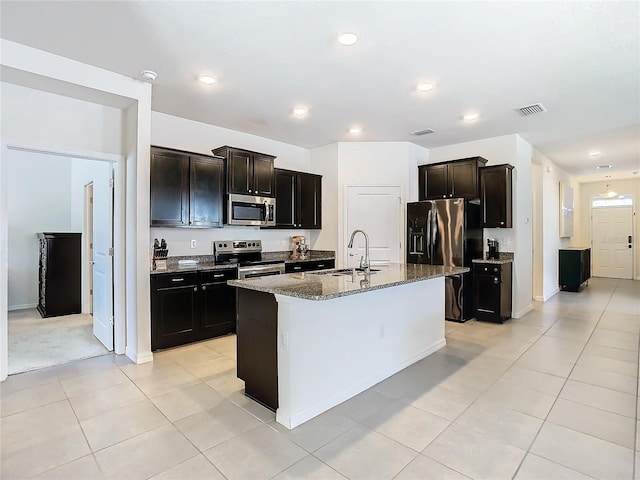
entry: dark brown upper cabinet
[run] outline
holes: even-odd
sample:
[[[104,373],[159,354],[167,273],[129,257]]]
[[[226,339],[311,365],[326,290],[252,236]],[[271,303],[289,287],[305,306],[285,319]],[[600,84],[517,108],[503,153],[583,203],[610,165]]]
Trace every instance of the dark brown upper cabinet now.
[[[244,194],[249,195],[275,197],[274,156],[246,150],[227,146],[223,146],[212,150],[212,153],[227,158],[227,193]]]
[[[463,159],[418,166],[419,178],[419,200],[427,200],[449,198],[464,198],[470,200],[478,199],[480,197],[478,177],[478,168],[486,164],[487,160],[481,157],[472,157]]]
[[[215,157],[159,147],[151,147],[150,176],[150,225],[157,227],[223,227],[224,158]]]
[[[512,228],[512,171],[514,167],[508,164],[500,164],[480,168],[480,180],[482,215],[482,228]]]
[[[318,175],[281,169],[275,169],[276,213],[276,228],[297,228],[320,229],[322,225],[321,215],[322,207],[322,177]]]

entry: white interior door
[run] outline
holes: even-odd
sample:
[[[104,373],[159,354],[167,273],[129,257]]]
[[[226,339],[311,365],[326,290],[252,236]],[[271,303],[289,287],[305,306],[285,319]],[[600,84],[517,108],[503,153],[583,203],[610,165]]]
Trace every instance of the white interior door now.
[[[365,231],[369,237],[370,249],[370,259],[372,265],[381,265],[391,263],[401,263],[401,242],[403,229],[403,215],[400,186],[346,186],[346,200],[345,245],[349,240],[351,233],[357,229]],[[363,234],[357,234],[352,249],[346,249],[346,256],[344,263],[347,267],[358,267],[361,259],[365,254],[365,240]]]
[[[633,218],[632,207],[597,208],[592,209],[592,276],[602,277],[631,279],[633,272],[633,253],[632,242],[628,241],[632,238],[632,224]]]
[[[94,183],[93,193],[94,197],[93,206],[93,238],[94,242],[93,249],[93,333],[105,346],[109,350],[113,350],[113,258],[110,251],[113,245],[113,194],[112,181],[102,177],[100,181]],[[112,169],[110,165],[110,174],[108,178],[112,178]]]

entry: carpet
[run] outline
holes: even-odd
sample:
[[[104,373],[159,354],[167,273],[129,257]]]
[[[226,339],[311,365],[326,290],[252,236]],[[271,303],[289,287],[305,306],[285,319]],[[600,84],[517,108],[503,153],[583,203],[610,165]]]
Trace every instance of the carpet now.
[[[81,314],[56,317],[42,318],[35,308],[8,312],[8,374],[14,374],[61,364],[75,360],[103,355],[109,352],[93,334],[92,316],[88,314]]]

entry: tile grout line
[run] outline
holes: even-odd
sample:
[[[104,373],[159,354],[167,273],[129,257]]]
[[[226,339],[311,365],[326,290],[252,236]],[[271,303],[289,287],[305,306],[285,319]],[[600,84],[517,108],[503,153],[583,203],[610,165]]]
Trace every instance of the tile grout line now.
[[[563,384],[555,398],[536,434],[529,445],[524,456],[511,479],[514,480],[520,470],[525,459],[531,452],[531,448],[537,439],[541,430],[548,421],[549,415],[560,397],[560,394],[566,385],[574,369],[585,350],[604,314],[608,305],[610,303],[618,283],[616,285],[613,289],[606,304],[604,306],[592,331],[575,361]],[[578,472],[572,468],[558,463],[545,457],[541,457],[553,463],[569,469],[578,473],[582,473],[583,472]]]

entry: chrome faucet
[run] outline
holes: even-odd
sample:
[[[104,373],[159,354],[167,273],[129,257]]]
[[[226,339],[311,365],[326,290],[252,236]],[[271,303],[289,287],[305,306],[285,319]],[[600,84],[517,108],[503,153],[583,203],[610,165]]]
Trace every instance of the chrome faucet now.
[[[365,273],[370,273],[370,267],[369,244],[369,239],[367,234],[363,230],[357,229],[352,232],[347,248],[352,248],[355,235],[359,232],[363,234],[365,238],[365,253],[364,260],[361,255],[360,262],[360,268],[364,270]]]

